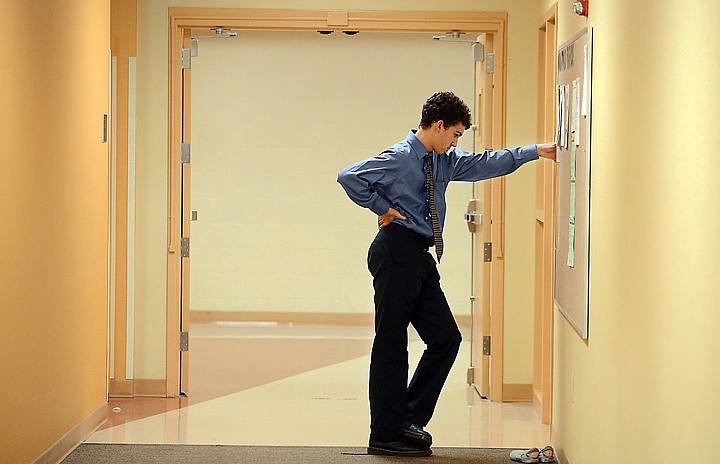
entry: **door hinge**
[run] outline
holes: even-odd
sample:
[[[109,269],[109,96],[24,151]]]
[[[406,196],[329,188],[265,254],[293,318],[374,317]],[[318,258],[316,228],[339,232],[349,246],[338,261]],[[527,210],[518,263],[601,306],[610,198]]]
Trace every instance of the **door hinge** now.
[[[189,333],[186,331],[180,333],[180,352],[188,352],[189,350]]]
[[[186,143],[182,143],[181,146],[181,160],[183,164],[190,163],[190,144]]]
[[[199,42],[197,38],[192,38],[191,41],[191,56],[194,57],[198,57],[199,55]]]
[[[190,238],[188,237],[182,237],[181,242],[181,257],[189,257],[190,253]]]
[[[476,43],[472,45],[473,59],[476,62],[483,62],[485,59],[485,48],[484,44],[480,43]]]
[[[494,53],[488,53],[487,55],[486,68],[486,72],[489,74],[494,74],[495,67],[494,64],[494,57],[495,57]]]
[[[191,65],[191,49],[187,48],[183,48],[182,51],[181,69],[189,69]]]
[[[484,256],[483,261],[486,262],[491,262],[492,260],[492,242],[484,242]]]
[[[486,356],[490,356],[491,354],[491,336],[483,336],[483,355]]]

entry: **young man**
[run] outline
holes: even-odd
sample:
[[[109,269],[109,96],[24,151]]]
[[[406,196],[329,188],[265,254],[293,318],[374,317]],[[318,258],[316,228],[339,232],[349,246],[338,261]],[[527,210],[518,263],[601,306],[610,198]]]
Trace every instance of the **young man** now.
[[[431,456],[432,436],[423,429],[431,419],[442,388],[456,357],[461,341],[461,335],[442,290],[435,260],[428,251],[433,245],[439,262],[443,248],[441,232],[444,224],[446,207],[445,192],[449,181],[478,181],[512,173],[523,164],[541,157],[555,160],[555,145],[551,143],[474,154],[457,149],[457,141],[470,126],[469,108],[452,92],[440,92],[431,96],[423,106],[419,130],[412,130],[405,139],[372,158],[356,163],[340,172],[338,180],[352,201],[377,213],[380,230],[369,248],[368,266],[373,278],[375,310],[375,336],[371,353],[369,390],[371,417],[368,453],[405,456]],[[409,384],[408,379],[407,327],[413,325],[427,347]]]

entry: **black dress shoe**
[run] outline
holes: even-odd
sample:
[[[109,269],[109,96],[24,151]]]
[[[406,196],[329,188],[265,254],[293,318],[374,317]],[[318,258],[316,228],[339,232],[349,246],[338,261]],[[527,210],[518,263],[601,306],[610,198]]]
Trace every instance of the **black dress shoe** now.
[[[429,448],[432,444],[432,436],[427,432],[423,430],[423,427],[414,424],[410,424],[403,429],[404,436],[409,440],[422,446]]]
[[[404,456],[409,457],[417,457],[432,456],[432,451],[430,448],[403,441],[379,442],[370,440],[368,445],[367,452],[370,455]]]

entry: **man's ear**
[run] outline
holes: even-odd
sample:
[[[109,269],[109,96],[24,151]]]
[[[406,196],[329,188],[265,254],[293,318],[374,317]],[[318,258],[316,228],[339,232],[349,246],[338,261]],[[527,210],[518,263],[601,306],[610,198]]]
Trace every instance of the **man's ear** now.
[[[441,131],[445,128],[445,125],[443,120],[439,120],[434,123],[436,130]]]

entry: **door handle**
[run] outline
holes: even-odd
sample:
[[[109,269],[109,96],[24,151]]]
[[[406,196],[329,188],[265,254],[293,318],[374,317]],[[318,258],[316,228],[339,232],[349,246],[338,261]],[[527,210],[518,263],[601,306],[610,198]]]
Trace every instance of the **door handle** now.
[[[483,223],[483,214],[475,211],[473,211],[465,214],[465,219],[468,223],[476,225],[482,225]]]
[[[464,216],[467,223],[469,232],[474,233],[479,232],[483,223],[483,214],[478,211],[482,211],[483,207],[481,200],[472,199],[469,202]]]

